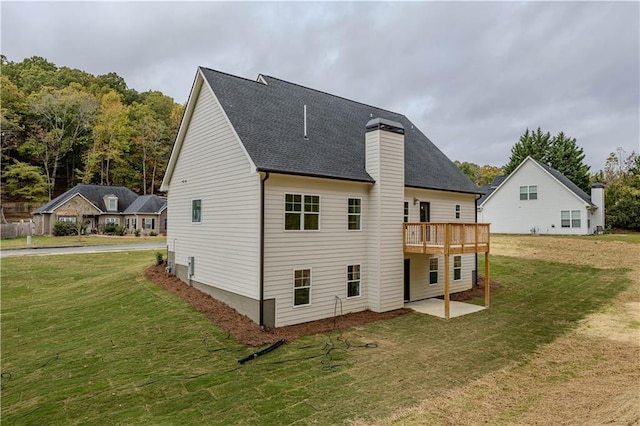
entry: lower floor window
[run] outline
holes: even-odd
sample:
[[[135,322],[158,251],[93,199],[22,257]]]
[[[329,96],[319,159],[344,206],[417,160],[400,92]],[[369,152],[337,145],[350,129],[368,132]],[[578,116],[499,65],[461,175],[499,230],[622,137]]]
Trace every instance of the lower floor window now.
[[[461,256],[454,256],[454,280],[460,280],[461,278],[461,271],[462,267]]]
[[[581,228],[581,215],[580,210],[565,210],[561,212],[561,228]]]
[[[347,296],[348,298],[360,296],[360,289],[361,275],[360,271],[361,271],[360,265],[347,265]]]
[[[142,221],[142,225],[144,229],[149,230],[153,230],[155,227],[155,220],[153,219],[148,219],[150,218],[144,219],[143,217]]]
[[[294,306],[310,305],[311,276],[311,269],[302,269],[300,270],[294,270]]]
[[[76,223],[76,217],[74,216],[59,216],[58,219],[58,221],[72,223]]]
[[[429,283],[430,285],[434,285],[438,283],[438,258],[434,257],[433,257],[429,259]]]
[[[117,218],[111,217],[107,217],[109,218],[105,218],[105,224],[112,224],[119,225],[120,221],[120,219],[116,217]]]

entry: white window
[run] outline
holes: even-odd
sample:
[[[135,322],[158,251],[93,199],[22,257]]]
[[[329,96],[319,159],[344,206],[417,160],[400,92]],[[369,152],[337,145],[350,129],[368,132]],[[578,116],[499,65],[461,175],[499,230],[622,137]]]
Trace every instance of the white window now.
[[[151,218],[143,218],[142,221],[142,228],[148,230],[153,230],[155,227],[155,219]]]
[[[76,217],[74,216],[59,216],[58,219],[58,221],[72,223],[76,223]]]
[[[361,230],[361,199],[357,198],[348,198],[348,230]]]
[[[117,211],[118,209],[118,198],[114,196],[108,196],[104,198],[106,198],[107,210],[110,211]]]
[[[538,198],[537,195],[537,185],[531,185],[529,186],[520,186],[520,200],[535,200]]]
[[[461,206],[458,204],[456,204],[455,207],[455,217],[456,219],[460,219],[461,215]]]
[[[429,285],[436,285],[438,282],[438,267],[439,263],[438,258],[432,256],[429,260]]]
[[[461,256],[454,256],[454,261],[453,263],[454,269],[453,273],[454,277],[454,281],[456,280],[460,280],[461,278],[461,271],[462,267]]]
[[[347,265],[347,298],[357,297],[360,296],[360,288],[361,272],[360,265]]]
[[[303,269],[301,270],[294,270],[294,306],[302,306],[310,304],[311,280],[311,269]]]
[[[312,195],[292,194],[285,194],[285,230],[319,230],[319,225],[320,197]]]
[[[404,221],[405,223],[409,222],[409,202],[405,201],[404,204]]]
[[[192,200],[192,223],[201,223],[201,199],[194,199],[196,200]]]
[[[561,228],[581,228],[581,214],[580,210],[566,210],[561,212]]]
[[[119,225],[120,221],[120,218],[116,217],[109,217],[105,218],[105,224],[112,224]]]

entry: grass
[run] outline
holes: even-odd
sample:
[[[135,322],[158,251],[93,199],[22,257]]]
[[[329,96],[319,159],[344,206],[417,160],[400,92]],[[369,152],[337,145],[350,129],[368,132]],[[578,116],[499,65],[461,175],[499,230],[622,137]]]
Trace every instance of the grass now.
[[[46,236],[33,236],[31,242],[31,247],[51,247],[86,246],[109,245],[161,242],[166,242],[166,236],[141,236],[141,237],[127,236],[83,235],[79,241],[78,236],[66,236],[62,237]],[[0,249],[6,249],[27,248],[27,237],[20,237],[13,239],[6,239],[0,240]]]
[[[119,253],[2,259],[2,418],[3,424],[124,424],[139,423],[166,424],[340,424],[356,419],[380,418],[515,363],[525,363],[539,347],[572,330],[586,314],[599,310],[630,283],[623,269],[604,269],[498,256],[492,256],[492,277],[503,285],[493,297],[491,309],[449,321],[416,313],[339,332],[306,337],[240,366],[237,359],[256,350],[239,345],[184,302],[158,288],[142,277],[142,269],[153,262],[153,252],[123,252]],[[371,349],[362,344],[376,342]]]

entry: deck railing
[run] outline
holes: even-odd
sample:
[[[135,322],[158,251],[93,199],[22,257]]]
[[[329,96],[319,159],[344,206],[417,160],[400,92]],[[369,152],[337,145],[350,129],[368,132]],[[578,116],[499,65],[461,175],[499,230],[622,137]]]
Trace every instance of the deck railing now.
[[[426,223],[403,223],[404,251],[408,253],[439,254],[484,253],[489,252],[489,245],[490,225],[483,223],[441,223],[430,222]]]

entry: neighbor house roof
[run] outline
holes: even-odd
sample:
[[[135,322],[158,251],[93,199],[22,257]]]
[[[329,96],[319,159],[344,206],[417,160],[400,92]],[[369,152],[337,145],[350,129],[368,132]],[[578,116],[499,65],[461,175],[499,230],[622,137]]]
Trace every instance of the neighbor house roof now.
[[[500,186],[512,176],[515,175],[526,161],[531,161],[549,174],[558,181],[568,190],[576,196],[591,206],[595,207],[591,200],[591,197],[587,194],[563,174],[557,170],[529,156],[518,165],[518,166],[511,174],[504,176],[499,176],[495,178],[491,185],[482,186],[480,189],[483,191],[484,195],[478,199],[477,204],[479,206],[483,204]]]
[[[257,170],[290,174],[369,182],[374,181],[365,169],[365,126],[371,119],[379,118],[399,122],[405,128],[405,186],[479,194],[478,188],[404,115],[350,100],[264,75],[259,76],[258,81],[241,78],[206,68],[200,68],[199,71],[213,91]],[[306,105],[306,139],[305,130],[304,111]]]
[[[167,200],[160,197],[154,194],[150,195],[146,195],[140,196],[124,211],[124,214],[158,213],[160,213],[167,205]]]
[[[104,213],[108,212],[105,204],[104,197],[114,194],[118,199],[118,213],[124,212],[136,199],[139,196],[127,188],[119,186],[93,185],[84,184],[79,184],[47,203],[35,210],[33,214],[51,213],[59,206],[77,194],[81,195],[93,204]]]

